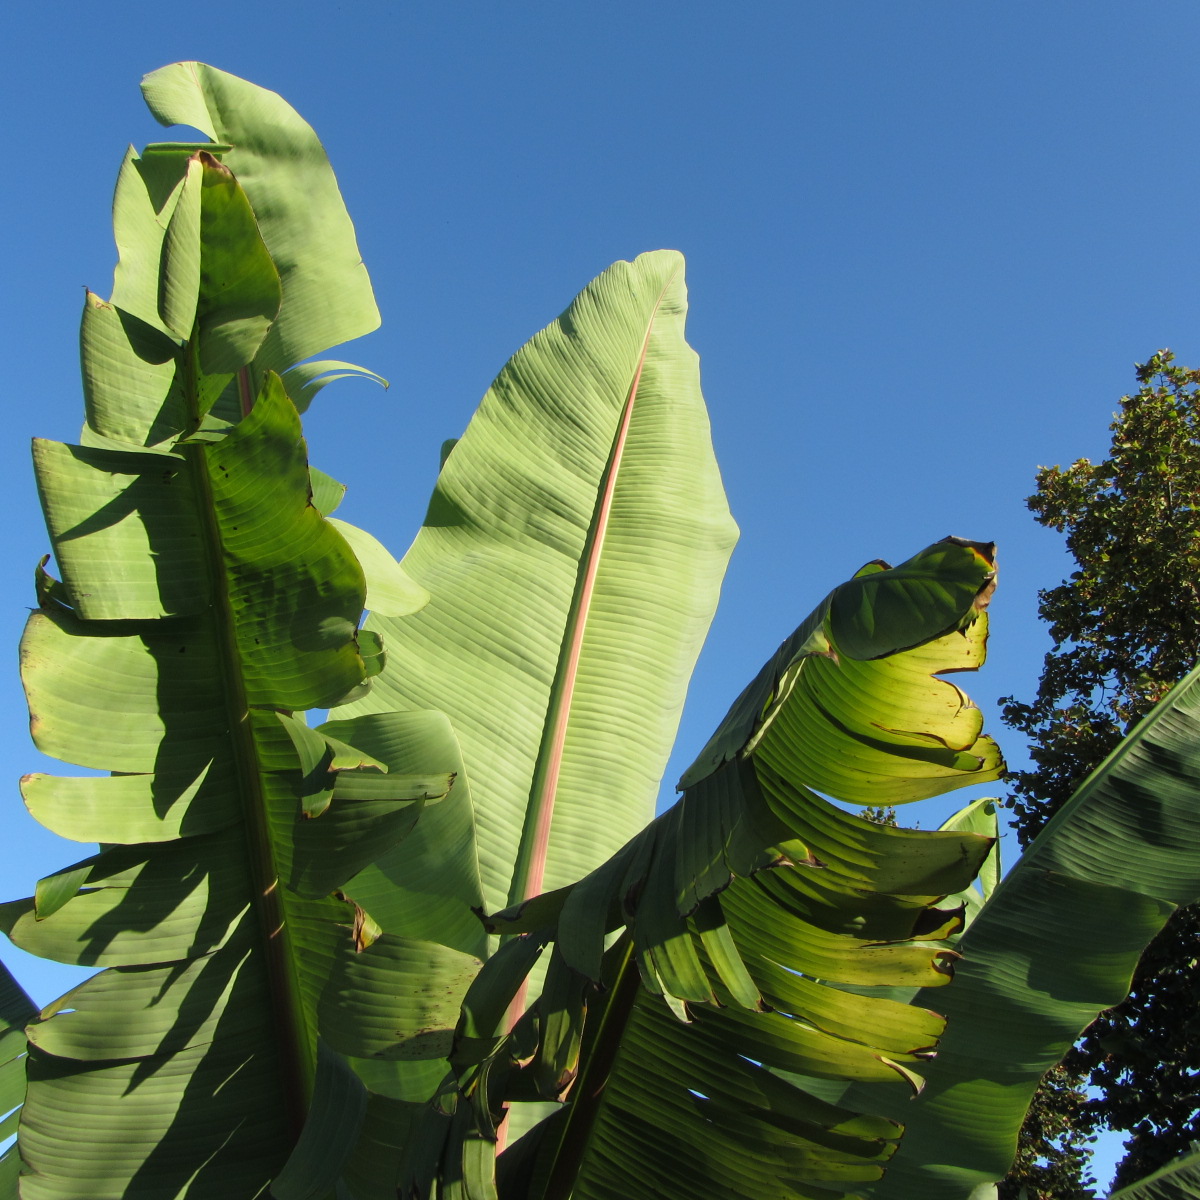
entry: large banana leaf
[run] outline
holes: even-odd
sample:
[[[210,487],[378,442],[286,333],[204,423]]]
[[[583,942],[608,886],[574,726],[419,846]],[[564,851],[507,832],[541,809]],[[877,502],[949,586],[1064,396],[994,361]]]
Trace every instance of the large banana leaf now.
[[[430,1119],[424,1136],[442,1149],[405,1163],[410,1196],[493,1195],[489,1156],[504,1102],[540,1096],[563,1107],[500,1156],[499,1194],[540,1198],[827,1197],[878,1178],[902,1128],[895,1120],[825,1103],[789,1081],[788,1073],[838,1080],[896,1081],[915,1089],[944,1024],[936,1013],[862,993],[864,988],[947,984],[956,956],[944,940],[962,926],[963,903],[942,909],[941,900],[964,889],[992,850],[992,838],[955,830],[920,832],[871,823],[816,794],[886,805],[996,778],[1003,765],[969,700],[938,672],[976,668],[984,656],[992,547],[947,539],[895,569],[876,562],[831,594],[754,679],[684,780],[681,801],[577,884],[528,900],[490,918],[493,930],[515,937],[486,965],[467,996],[454,1060],[460,1084]],[[490,1039],[530,962],[552,944],[544,988],[536,1006],[497,1042]],[[606,937],[622,926],[626,932],[606,953]]]
[[[35,468],[61,582],[38,568],[38,601],[21,646],[34,741],[47,755],[111,774],[90,778],[27,777],[22,788],[32,814],[65,837],[101,843],[101,851],[40,882],[34,897],[0,906],[0,925],[27,951],[103,970],[28,1023],[28,1094],[20,1117],[21,1195],[28,1199],[262,1195],[273,1179],[280,1200],[330,1196],[372,1101],[348,1064],[371,1053],[368,1017],[419,1043],[405,1052],[436,1063],[446,1050],[427,1031],[452,1024],[455,1005],[421,991],[424,973],[457,979],[479,965],[469,954],[400,937],[340,890],[365,866],[407,836],[422,809],[453,795],[460,754],[446,719],[434,711],[382,713],[310,728],[300,714],[364,687],[383,661],[379,636],[358,631],[369,582],[346,536],[317,510],[297,412],[276,369],[370,327],[375,309],[331,171],[313,134],[277,97],[213,70],[188,63],[150,76],[146,88],[161,119],[192,122],[239,145],[154,146],[125,160],[114,213],[120,259],[113,303],[88,296],[81,339],[88,419],[82,446],[36,442]],[[371,587],[397,613],[422,597],[388,561]],[[5,991],[6,1046],[19,1052],[25,1005]],[[345,289],[346,305],[329,305],[323,283]],[[246,173],[246,187],[221,159],[225,155]],[[372,1153],[369,1129],[357,1157]],[[12,1196],[12,1155],[3,1166]]]
[[[981,1195],[1008,1171],[1027,1104],[1042,1074],[1061,1057],[1098,1011],[1117,1003],[1126,995],[1139,955],[1176,906],[1200,900],[1200,670],[1183,680],[1089,777],[1005,877],[963,938],[954,987],[936,995],[949,1023],[936,1060],[928,1066],[926,1090],[915,1103],[894,1094],[885,1111],[906,1121],[905,1138],[885,1177],[870,1193],[875,1200],[962,1200]],[[851,1089],[841,1101],[852,1106],[869,1101],[865,1089]],[[935,999],[922,991],[912,1002],[919,1007]]]
[[[368,697],[347,707],[352,714],[413,705],[446,711],[461,741],[477,812],[480,864],[488,906],[494,909],[573,881],[601,862],[649,821],[692,667],[715,608],[719,584],[736,535],[714,461],[694,351],[683,341],[686,300],[681,256],[663,250],[611,266],[581,293],[562,316],[523,347],[503,369],[443,466],[424,524],[403,565],[433,598],[419,615],[401,622],[373,617],[368,627],[383,632],[392,656]],[[433,814],[411,841],[377,869],[401,878],[408,858],[449,837]]]
[[[369,693],[338,711],[356,716],[396,707],[430,707],[447,712],[462,743],[465,771],[455,788],[474,803],[443,805],[428,813],[409,837],[352,881],[347,889],[380,920],[413,936],[481,956],[489,950],[478,916],[480,875],[488,908],[495,908],[579,878],[649,821],[692,668],[715,608],[721,578],[736,535],[715,465],[695,354],[684,340],[686,297],[681,256],[662,251],[610,267],[578,296],[563,316],[528,342],[503,369],[444,463],[424,522],[403,567],[432,597],[420,614],[397,621],[375,611],[367,627],[383,634],[391,657]],[[398,1100],[425,1099],[439,1080],[428,1064],[396,1063],[372,1085]],[[404,912],[391,915],[401,892]]]

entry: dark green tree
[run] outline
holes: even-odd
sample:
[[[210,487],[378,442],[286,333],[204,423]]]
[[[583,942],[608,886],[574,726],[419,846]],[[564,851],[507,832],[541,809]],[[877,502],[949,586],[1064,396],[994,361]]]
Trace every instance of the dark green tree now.
[[[1064,534],[1077,568],[1065,582],[1040,594],[1040,613],[1054,638],[1033,703],[1005,700],[1004,721],[1029,738],[1031,767],[1013,774],[1011,802],[1022,846],[1032,840],[1086,775],[1105,758],[1128,728],[1200,659],[1200,372],[1179,366],[1165,349],[1137,368],[1138,392],[1122,399],[1107,459],[1039,470],[1036,493],[1027,501],[1038,522]],[[1023,1132],[1020,1157],[1003,1193],[1066,1200],[1086,1195],[1081,1137],[1102,1127],[1131,1133],[1116,1179],[1121,1186],[1154,1171],[1200,1138],[1200,1007],[1196,1002],[1200,953],[1200,912],[1194,907],[1179,910],[1143,956],[1129,998],[1094,1022],[1065,1062],[1065,1073],[1048,1075]],[[1088,1100],[1079,1087],[1089,1082],[1101,1095]],[[1155,820],[1153,797],[1147,797],[1145,821]],[[1057,1168],[1057,1178],[1049,1179],[1047,1161]]]
[[[1089,1173],[1091,1135],[1078,1116],[1087,1099],[1076,1074],[1059,1063],[1044,1076],[1025,1120],[1013,1169],[999,1187],[999,1200],[1095,1200],[1094,1182]]]

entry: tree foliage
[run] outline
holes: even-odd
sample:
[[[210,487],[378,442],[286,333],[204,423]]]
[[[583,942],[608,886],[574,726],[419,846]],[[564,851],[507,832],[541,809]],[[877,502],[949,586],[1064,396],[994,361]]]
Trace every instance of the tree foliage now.
[[[999,1200],[1095,1200],[1094,1181],[1089,1174],[1092,1136],[1079,1125],[1078,1114],[1087,1097],[1072,1073],[1060,1063],[1043,1076],[1025,1119],[1015,1161],[1007,1179],[999,1187]]]
[[[1013,805],[1021,844],[1029,844],[1088,773],[1098,766],[1133,724],[1200,660],[1200,372],[1177,365],[1165,349],[1137,368],[1138,391],[1122,399],[1107,458],[1042,469],[1029,505],[1039,523],[1063,533],[1076,568],[1066,581],[1042,593],[1040,609],[1054,640],[1033,702],[1006,701],[1004,721],[1030,738],[1031,768],[1013,773]],[[1036,1106],[1039,1121],[1026,1126],[1021,1162],[1031,1162],[1047,1131],[1062,1157],[1053,1177],[1059,1186],[1066,1172],[1079,1187],[1083,1160],[1076,1152],[1081,1132],[1105,1126],[1132,1133],[1117,1179],[1127,1184],[1181,1154],[1200,1134],[1200,1010],[1194,1002],[1200,944],[1200,912],[1188,906],[1175,914],[1141,960],[1129,998],[1097,1019],[1066,1061],[1074,1084],[1058,1075],[1048,1082]],[[1051,1179],[1031,1169],[1019,1177],[1037,1188]],[[1086,1100],[1078,1085],[1086,1080],[1101,1093]]]

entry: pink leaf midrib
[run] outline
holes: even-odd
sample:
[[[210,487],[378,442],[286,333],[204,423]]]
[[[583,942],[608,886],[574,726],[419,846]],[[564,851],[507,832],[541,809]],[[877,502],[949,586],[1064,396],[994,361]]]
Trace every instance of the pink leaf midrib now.
[[[590,551],[575,606],[571,615],[572,625],[566,658],[560,671],[551,718],[550,736],[545,746],[543,763],[539,764],[540,783],[530,802],[536,818],[525,880],[514,879],[510,904],[535,896],[543,890],[555,801],[561,772],[572,703],[589,617],[622,460],[655,323],[665,297],[677,274],[675,270],[665,283],[652,308],[611,454],[596,516]]]

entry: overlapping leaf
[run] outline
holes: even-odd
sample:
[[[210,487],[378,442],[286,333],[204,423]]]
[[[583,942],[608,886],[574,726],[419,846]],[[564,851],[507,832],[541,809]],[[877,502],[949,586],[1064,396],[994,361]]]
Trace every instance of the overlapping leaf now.
[[[487,1194],[469,1129],[486,1140],[500,1099],[566,1099],[563,1115],[528,1134],[502,1156],[501,1180],[519,1176],[528,1195],[542,1197],[827,1196],[878,1178],[900,1132],[900,1123],[824,1102],[788,1081],[788,1075],[920,1085],[922,1070],[944,1026],[936,1013],[860,992],[878,986],[934,986],[949,982],[954,956],[943,940],[962,926],[962,906],[939,908],[942,898],[962,892],[991,851],[992,838],[951,830],[924,833],[876,824],[842,810],[812,789],[888,804],[995,778],[1003,765],[967,698],[935,672],[979,665],[986,638],[985,604],[993,579],[991,547],[949,539],[894,569],[874,564],[829,597],[752,682],[684,781],[682,800],[582,881],[493,916],[493,930],[518,937],[488,963],[466,1000],[458,1055],[461,1096],[445,1129],[442,1160],[411,1165],[412,1194],[425,1194],[436,1178],[446,1196],[459,1175]],[[552,937],[554,948],[538,1005],[496,1046],[486,1040],[534,953]],[[846,759],[875,786],[842,787]],[[623,941],[605,953],[606,936],[624,925]]]
[[[875,1200],[903,1200],[918,1194],[931,1200],[965,1200],[1007,1173],[1027,1105],[1041,1075],[1061,1057],[1097,1012],[1123,999],[1142,950],[1177,905],[1196,902],[1200,893],[1200,675],[1196,671],[1176,687],[1085,782],[1001,882],[959,945],[964,956],[953,988],[942,994],[950,1027],[927,1074],[928,1088],[914,1104],[893,1095],[885,1108],[893,1116],[903,1111],[908,1132],[887,1175],[870,1191]],[[847,1091],[844,1103],[867,1103],[866,1092]],[[914,1004],[927,1004],[931,997],[918,993]]]

